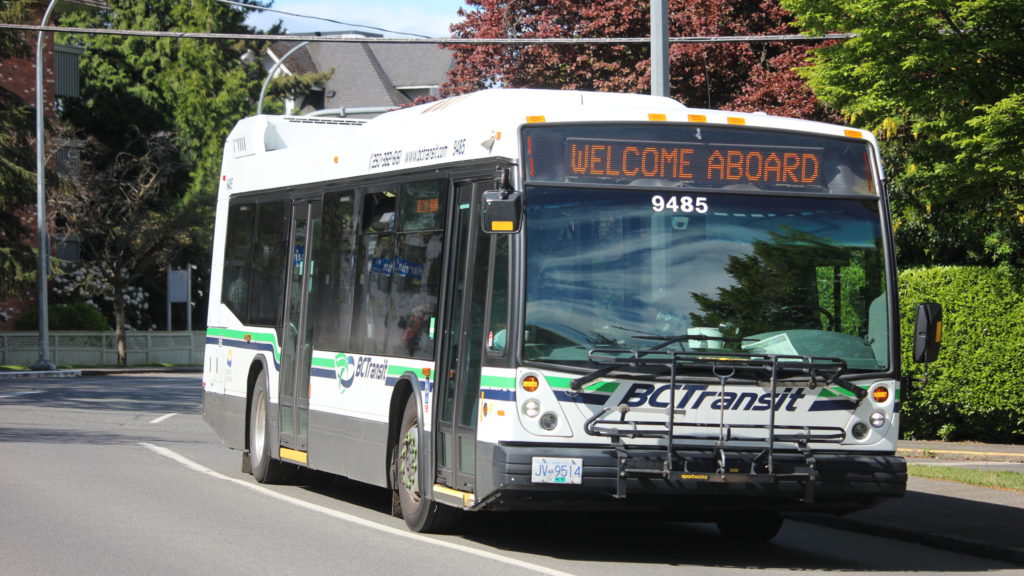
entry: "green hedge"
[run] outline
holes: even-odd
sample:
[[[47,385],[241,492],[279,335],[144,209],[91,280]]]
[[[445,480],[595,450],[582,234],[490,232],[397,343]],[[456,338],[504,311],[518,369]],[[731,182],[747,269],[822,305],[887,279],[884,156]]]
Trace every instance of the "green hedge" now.
[[[106,331],[110,329],[106,319],[99,309],[89,303],[79,302],[78,303],[53,305],[48,308],[48,330],[85,331]],[[31,331],[37,330],[39,326],[39,310],[35,309],[24,314],[15,321],[15,329]]]
[[[913,324],[916,304],[920,302],[937,302],[943,305],[942,347],[939,360],[928,366],[928,384],[915,383],[909,399],[904,402],[901,422],[905,438],[988,441],[989,442],[1024,442],[1024,275],[1024,271],[999,268],[962,267],[937,267],[902,271],[900,275],[903,368],[904,374],[919,379],[923,374],[922,366],[912,362]]]

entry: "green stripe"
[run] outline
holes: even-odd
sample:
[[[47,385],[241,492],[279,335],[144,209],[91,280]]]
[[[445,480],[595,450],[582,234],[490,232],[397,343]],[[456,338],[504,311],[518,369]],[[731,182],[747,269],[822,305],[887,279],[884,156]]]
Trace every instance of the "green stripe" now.
[[[249,335],[249,342],[267,343],[271,345],[276,362],[280,364],[281,355],[275,332],[267,333],[263,333],[251,330],[238,330],[219,328],[207,328],[207,337],[218,337],[236,340],[244,340]]]
[[[588,384],[584,387],[587,392],[613,393],[619,386],[619,382],[605,381],[600,381],[595,384]],[[571,389],[572,378],[560,377],[546,376],[546,380],[553,389],[567,390]]]
[[[481,387],[484,387],[494,389],[501,389],[514,390],[516,386],[516,381],[514,377],[487,375],[481,375]]]
[[[336,366],[334,358],[324,358],[312,357],[312,367],[329,368],[334,369]]]

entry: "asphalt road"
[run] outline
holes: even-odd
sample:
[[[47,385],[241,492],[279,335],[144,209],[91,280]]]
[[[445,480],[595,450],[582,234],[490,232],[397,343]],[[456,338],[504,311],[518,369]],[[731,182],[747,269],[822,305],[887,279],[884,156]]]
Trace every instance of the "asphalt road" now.
[[[646,522],[642,520],[560,513],[522,515],[480,514],[464,534],[437,536],[414,535],[389,514],[388,492],[339,479],[324,487],[262,486],[240,472],[240,454],[224,448],[201,419],[199,375],[121,375],[62,379],[0,380],[0,575],[219,574],[300,574],[494,576],[508,574],[646,575],[787,573],[791,570],[879,575],[904,573],[1015,574],[1011,565],[900,541],[790,521],[772,544],[760,548],[738,548],[719,538],[711,525]]]

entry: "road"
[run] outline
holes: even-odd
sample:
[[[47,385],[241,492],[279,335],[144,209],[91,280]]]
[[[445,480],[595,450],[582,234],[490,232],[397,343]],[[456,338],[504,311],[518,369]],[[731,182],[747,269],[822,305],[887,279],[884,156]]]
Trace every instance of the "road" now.
[[[907,572],[969,574],[1015,573],[1009,564],[790,520],[770,546],[738,548],[719,538],[713,526],[697,524],[646,523],[641,520],[558,513],[522,515],[480,514],[463,534],[437,536],[408,533],[402,520],[390,517],[388,492],[339,479],[325,487],[261,486],[240,471],[240,454],[224,448],[201,419],[201,389],[198,375],[120,375],[64,379],[0,380],[0,575],[218,574],[300,574],[494,576],[509,574],[594,575],[774,574],[796,570],[880,575]]]

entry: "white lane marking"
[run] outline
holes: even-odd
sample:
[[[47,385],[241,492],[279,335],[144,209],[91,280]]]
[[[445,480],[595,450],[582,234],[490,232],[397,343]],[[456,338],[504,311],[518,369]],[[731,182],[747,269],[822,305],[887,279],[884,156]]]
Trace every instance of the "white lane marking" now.
[[[573,576],[572,574],[551,568],[459,544],[441,540],[405,530],[384,525],[353,515],[325,507],[274,491],[258,484],[226,476],[193,461],[169,449],[148,443],[142,442],[138,444],[157,454],[177,462],[192,470],[202,473],[217,479],[230,482],[264,495],[305,509],[388,534],[484,558],[535,572],[552,576]]]
[[[158,424],[172,417],[177,415],[179,413],[170,413],[156,418],[150,421],[149,424]]]

